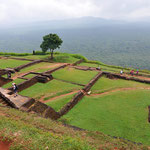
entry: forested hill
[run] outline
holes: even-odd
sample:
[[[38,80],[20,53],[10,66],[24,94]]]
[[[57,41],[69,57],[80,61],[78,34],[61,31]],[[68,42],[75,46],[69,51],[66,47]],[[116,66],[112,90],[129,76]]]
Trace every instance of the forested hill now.
[[[79,53],[85,56],[90,59],[99,60],[103,62],[108,64],[119,65],[126,67],[131,67],[143,69],[150,69],[150,58],[149,60],[150,52],[150,30],[149,23],[145,22],[139,23],[141,22],[131,23],[120,21],[110,20],[106,20],[98,18],[86,17],[87,18],[72,19],[70,20],[52,21],[39,22],[14,26],[7,28],[0,28],[0,51],[7,52],[32,52],[32,50],[36,50],[40,49],[39,45],[41,44],[42,38],[45,34],[51,33],[57,33],[64,41],[63,45],[60,50],[62,52]]]

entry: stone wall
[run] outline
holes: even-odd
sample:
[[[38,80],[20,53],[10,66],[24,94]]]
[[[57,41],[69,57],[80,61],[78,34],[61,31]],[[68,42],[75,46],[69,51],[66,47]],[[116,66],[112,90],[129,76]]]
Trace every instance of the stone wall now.
[[[94,67],[81,66],[74,66],[72,67],[79,70],[88,71],[99,71],[101,70]]]
[[[83,62],[85,60],[82,59],[72,64],[72,66],[75,66]]]
[[[148,106],[148,121],[150,124],[150,106]]]
[[[12,79],[8,79],[3,77],[0,77],[0,87],[12,81]]]
[[[20,71],[20,70],[35,64],[42,62],[42,60],[35,60],[31,62],[20,66],[14,68],[14,70],[19,71]]]
[[[103,74],[103,72],[99,72],[87,85],[83,88],[83,91],[88,92],[91,88],[96,82]]]
[[[38,81],[36,77],[36,76],[23,82],[17,85],[18,86],[18,90],[19,92],[27,88],[28,88],[33,85],[37,83]],[[9,88],[7,89],[12,90],[12,86],[11,88]]]
[[[58,67],[45,72],[42,73],[44,74],[50,74],[60,69],[64,68],[70,64],[65,64],[63,65]]]
[[[103,74],[104,73],[100,72],[82,89],[84,91],[79,91],[73,98],[70,102],[65,105],[58,113],[59,113],[59,117],[63,116],[64,115],[74,107],[84,96],[86,92],[88,92],[90,89],[95,83]]]
[[[84,96],[84,93],[81,91],[79,91],[73,98],[69,103],[68,103],[58,112],[59,116],[62,116],[72,109]]]
[[[3,75],[4,75],[8,72],[4,69],[0,69],[0,76]]]
[[[130,80],[138,82],[150,84],[150,80],[145,80],[133,77],[129,77],[122,75],[112,73],[108,72],[103,72],[103,74],[109,77],[109,76],[113,77],[112,76],[115,78],[127,80]]]
[[[46,118],[50,118],[55,120],[60,117],[59,116],[59,115],[54,109],[43,103],[38,101],[35,101],[34,103],[29,106],[30,105],[22,107],[22,109],[26,110],[23,108],[26,107],[28,112],[32,112],[36,113],[41,116]]]

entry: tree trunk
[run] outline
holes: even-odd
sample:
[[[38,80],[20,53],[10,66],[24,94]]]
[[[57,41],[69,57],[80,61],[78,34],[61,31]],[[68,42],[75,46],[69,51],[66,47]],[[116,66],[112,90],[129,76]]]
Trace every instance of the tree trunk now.
[[[51,57],[50,59],[53,60],[53,50],[50,49]]]

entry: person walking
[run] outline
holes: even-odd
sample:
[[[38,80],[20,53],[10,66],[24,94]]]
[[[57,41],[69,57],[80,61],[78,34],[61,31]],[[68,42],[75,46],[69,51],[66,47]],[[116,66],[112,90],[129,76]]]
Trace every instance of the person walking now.
[[[18,96],[17,92],[18,90],[18,85],[17,87],[16,83],[12,83],[12,85],[14,93],[14,97]]]
[[[121,70],[120,72],[121,76],[123,74],[123,70]]]

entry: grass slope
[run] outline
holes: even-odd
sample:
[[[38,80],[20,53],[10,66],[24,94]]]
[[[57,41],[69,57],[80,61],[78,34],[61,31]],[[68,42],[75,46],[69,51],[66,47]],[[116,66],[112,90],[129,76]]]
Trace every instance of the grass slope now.
[[[101,77],[94,85],[91,89],[92,93],[101,93],[111,90],[121,88],[143,88],[141,87],[145,88],[150,87],[150,85],[148,84],[140,83],[133,81],[129,81],[121,79],[115,79],[113,80],[105,77]]]
[[[57,111],[58,111],[66,104],[70,101],[71,101],[71,100],[75,94],[70,94],[72,95],[69,95],[62,97],[56,99],[52,101],[45,103],[55,109]]]
[[[68,83],[63,82],[55,80],[53,80],[49,82],[44,84],[42,83],[38,83],[20,92],[21,95],[27,96],[39,99],[41,96],[48,97],[46,96],[51,96],[57,93],[62,92],[71,92],[69,91],[73,90],[71,91],[81,89],[81,87],[77,85],[75,85]]]
[[[129,91],[117,92],[110,94],[102,96],[92,97],[85,97],[67,114],[63,116],[63,120],[64,118],[69,124],[77,126],[86,129],[94,131],[100,131],[106,134],[110,134],[110,135],[122,137],[133,141],[140,142],[141,142],[148,145],[150,144],[150,136],[149,132],[150,128],[150,125],[147,120],[148,114],[148,110],[147,108],[150,103],[149,98],[150,100],[150,94],[149,90],[136,90],[132,91]]]
[[[6,139],[11,142],[11,150],[46,150],[50,149],[57,150],[85,150],[108,149],[106,150],[112,149],[141,150],[145,150],[149,149],[145,146],[141,146],[134,144],[130,142],[117,139],[114,139],[110,137],[98,132],[82,131],[76,131],[71,128],[66,127],[61,124],[61,123],[47,119],[42,118],[37,116],[33,114],[30,114],[18,111],[18,110],[1,107],[0,108],[0,134],[4,141]]]
[[[93,71],[85,71],[79,70],[72,68],[64,68],[66,69],[62,69],[57,71],[51,74],[55,77],[53,78],[55,78],[64,80],[77,83],[82,84],[86,84],[99,72]]]
[[[29,63],[31,61],[26,61],[22,60],[24,61],[19,60],[9,59],[0,59],[0,68],[4,69],[7,68],[14,68],[21,65]]]

